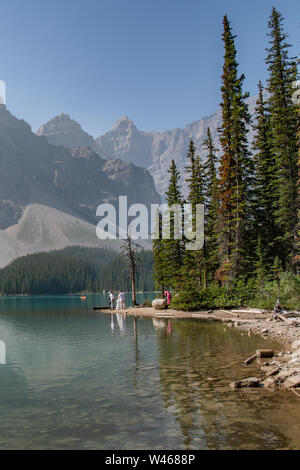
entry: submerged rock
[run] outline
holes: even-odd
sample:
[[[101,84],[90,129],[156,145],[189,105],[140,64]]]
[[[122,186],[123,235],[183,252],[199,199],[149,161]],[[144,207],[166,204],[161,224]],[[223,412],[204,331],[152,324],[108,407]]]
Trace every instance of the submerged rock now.
[[[266,388],[275,388],[276,384],[274,379],[270,377],[268,377],[268,378],[261,382],[260,385]]]
[[[260,379],[256,377],[251,377],[238,381],[237,381],[230,383],[230,387],[234,390],[241,388],[258,387],[259,387],[260,383]]]

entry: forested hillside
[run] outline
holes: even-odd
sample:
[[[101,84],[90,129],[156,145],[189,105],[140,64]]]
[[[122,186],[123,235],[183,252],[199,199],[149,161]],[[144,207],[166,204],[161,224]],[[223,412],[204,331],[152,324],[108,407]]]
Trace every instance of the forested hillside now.
[[[283,15],[273,7],[268,23],[267,37],[268,44],[266,60],[267,72],[266,84],[258,83],[258,97],[252,121],[247,100],[249,95],[244,89],[245,74],[240,74],[237,58],[236,39],[227,16],[223,18],[224,63],[221,78],[221,104],[222,118],[217,145],[209,128],[202,146],[207,155],[204,162],[197,156],[195,142],[191,140],[186,159],[185,175],[181,175],[174,159],[169,167],[169,185],[166,197],[171,215],[171,237],[164,237],[165,230],[161,212],[159,222],[160,239],[154,241],[154,272],[157,288],[162,291],[167,287],[177,291],[178,296],[173,296],[173,306],[188,310],[232,306],[244,306],[251,305],[264,308],[272,308],[278,297],[286,308],[300,309],[300,204],[299,89],[296,93],[298,72],[296,60],[289,56],[289,45],[286,41],[288,36],[283,29]],[[203,249],[190,250],[182,233],[178,238],[175,228],[173,207],[183,206],[187,201],[193,208],[191,223],[196,228],[196,205],[203,205],[205,213]],[[185,184],[189,189],[186,197],[181,190]],[[249,140],[250,129],[255,139]]]
[[[34,254],[19,258],[0,271],[0,294],[5,295],[30,294],[57,294],[83,292],[100,292],[111,289],[116,290],[121,289],[131,291],[131,284],[126,267],[126,261],[122,255],[108,249],[75,247],[69,247],[63,250]],[[150,291],[154,290],[152,271],[153,256],[151,251],[143,251],[139,252],[140,265],[137,274],[137,291]]]

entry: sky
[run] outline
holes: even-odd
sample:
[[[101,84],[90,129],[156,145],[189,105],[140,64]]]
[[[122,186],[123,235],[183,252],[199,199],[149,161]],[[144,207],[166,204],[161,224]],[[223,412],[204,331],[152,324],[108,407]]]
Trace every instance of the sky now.
[[[267,74],[265,62],[268,30],[267,24],[273,4],[285,17],[284,26],[292,46],[290,53],[295,56],[300,54],[300,0],[65,0],[0,0],[0,79],[5,81],[7,88],[7,107],[14,115],[27,121],[34,130],[58,114],[64,112],[80,123],[84,129],[96,138],[108,131],[121,116],[128,115],[140,129],[162,131],[184,126],[216,111],[220,102],[220,78],[223,63],[222,18],[227,14],[236,37],[236,45],[238,52],[239,72],[245,74],[245,90],[256,95],[258,80],[266,81]]]

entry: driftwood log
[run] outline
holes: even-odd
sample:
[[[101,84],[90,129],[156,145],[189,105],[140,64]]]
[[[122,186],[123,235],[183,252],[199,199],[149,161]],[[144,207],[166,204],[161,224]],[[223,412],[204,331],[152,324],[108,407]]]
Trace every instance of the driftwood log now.
[[[250,365],[255,359],[260,358],[270,358],[274,356],[274,354],[273,350],[265,349],[267,350],[257,350],[255,354],[244,361],[245,366],[246,365]]]
[[[267,349],[260,349],[262,350],[257,350],[256,354],[257,356],[257,358],[271,358],[275,355],[274,354],[273,350]]]
[[[254,355],[250,357],[244,361],[244,364],[247,365],[251,364],[256,358],[257,360],[257,354]]]
[[[283,321],[289,325],[292,326],[296,326],[298,325],[298,321],[297,320],[289,319],[285,318],[284,316],[277,313],[278,314],[276,314],[278,318],[282,321]]]

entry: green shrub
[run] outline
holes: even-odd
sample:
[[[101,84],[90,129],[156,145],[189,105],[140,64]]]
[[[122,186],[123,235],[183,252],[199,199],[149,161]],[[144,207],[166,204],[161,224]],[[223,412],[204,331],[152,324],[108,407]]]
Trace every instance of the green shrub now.
[[[300,309],[300,277],[296,276],[289,272],[286,272],[281,275],[278,290],[278,285],[276,281],[269,281],[259,288],[257,294],[253,300],[250,305],[254,307],[268,309],[273,309],[275,303],[279,296],[283,308],[288,309]]]
[[[287,272],[281,275],[280,282],[280,287],[279,291],[277,281],[267,281],[263,284],[259,284],[256,279],[251,279],[246,282],[242,279],[237,280],[230,288],[222,287],[216,284],[211,284],[208,288],[197,291],[183,291],[174,296],[171,305],[172,308],[185,311],[195,311],[211,309],[224,308],[252,307],[272,310],[279,296],[283,308],[288,309],[300,309],[300,277]]]

